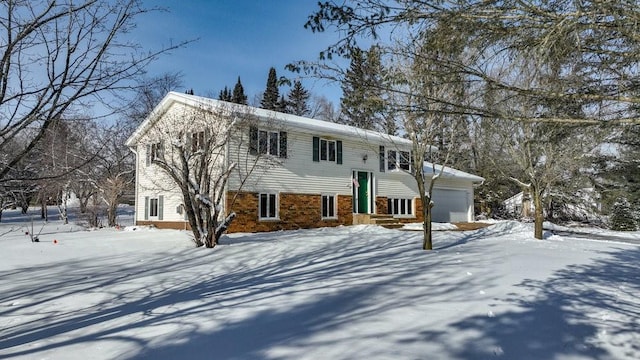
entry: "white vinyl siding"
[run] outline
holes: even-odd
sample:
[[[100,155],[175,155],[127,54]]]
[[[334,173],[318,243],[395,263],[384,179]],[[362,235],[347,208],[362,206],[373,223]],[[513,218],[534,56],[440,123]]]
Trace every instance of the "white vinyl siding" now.
[[[137,181],[136,186],[136,203],[135,216],[137,221],[185,221],[185,214],[178,211],[183,203],[182,195],[172,179],[167,175],[157,166],[146,166],[147,158],[151,156],[151,150],[150,146],[145,146],[155,143],[159,143],[157,139],[151,138],[149,133],[141,137],[140,142],[143,146],[138,146],[138,158],[136,172]],[[149,204],[144,199],[158,198],[160,193],[162,196],[162,211],[158,207],[158,215],[162,215],[149,220]],[[166,116],[170,118],[180,118],[184,110],[184,106],[175,104],[167,110]],[[184,134],[185,139],[189,141],[189,147],[192,147],[193,134],[200,133],[199,129],[193,129],[185,128]],[[171,155],[170,143],[167,139],[164,140],[165,150],[165,156]],[[219,161],[224,161],[224,157],[220,157]],[[203,139],[201,135],[197,135],[199,139]]]
[[[380,189],[374,195],[381,196],[388,196],[392,195],[409,198],[417,197],[417,186],[413,177],[406,173],[400,171],[385,173],[380,173],[377,158],[379,148],[378,144],[368,144],[365,139],[332,137],[321,134],[313,134],[297,131],[293,129],[286,129],[288,134],[288,146],[289,156],[278,163],[269,165],[264,169],[257,168],[250,179],[245,184],[242,190],[252,192],[283,192],[288,193],[352,195],[352,170],[369,172],[374,174],[374,189]],[[318,137],[318,147],[320,147],[320,139],[324,139],[342,143],[342,164],[337,163],[337,148],[336,152],[336,162],[326,161],[313,161],[313,137]],[[230,158],[239,158],[237,151],[239,142],[236,138],[230,146]],[[238,189],[239,183],[238,178],[234,176],[230,179],[229,186],[230,190]],[[242,152],[248,152],[248,145],[240,148]],[[246,138],[241,144],[247,144]],[[331,158],[327,152],[327,159]],[[327,151],[329,146],[327,142]]]

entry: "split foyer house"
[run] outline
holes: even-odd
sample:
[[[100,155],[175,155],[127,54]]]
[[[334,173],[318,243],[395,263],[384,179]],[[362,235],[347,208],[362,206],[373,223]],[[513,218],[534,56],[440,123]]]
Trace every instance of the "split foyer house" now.
[[[422,222],[422,211],[414,178],[408,172],[416,165],[411,162],[411,142],[403,138],[338,124],[190,95],[170,92],[128,140],[127,145],[136,153],[136,169],[135,220],[138,225],[152,224],[160,228],[187,228],[188,224],[182,206],[183,199],[179,187],[151,160],[167,151],[171,139],[163,138],[167,131],[153,131],[168,125],[180,137],[186,137],[194,149],[210,134],[206,131],[199,131],[192,117],[184,116],[184,121],[179,120],[190,110],[199,109],[211,115],[219,109],[233,108],[233,111],[220,111],[218,117],[250,114],[251,122],[242,124],[233,122],[239,131],[229,133],[231,137],[217,161],[224,163],[222,167],[246,168],[235,163],[241,162],[262,165],[244,179],[232,174],[224,185],[223,213],[235,212],[237,216],[229,228],[228,232],[249,232],[345,225],[362,222],[366,217],[378,214],[391,216],[399,222]],[[474,187],[484,180],[480,177],[446,167],[443,175],[435,182],[433,220],[437,222],[472,221],[474,216],[473,199]],[[430,163],[420,164],[429,179],[432,175]]]

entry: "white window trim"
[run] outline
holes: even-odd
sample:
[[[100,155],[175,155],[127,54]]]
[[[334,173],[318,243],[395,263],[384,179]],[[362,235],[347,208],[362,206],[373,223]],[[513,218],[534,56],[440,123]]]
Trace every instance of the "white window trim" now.
[[[280,153],[281,143],[280,132],[278,131],[270,130],[262,128],[257,128],[257,150],[258,154],[263,155],[268,155],[276,157],[279,157]],[[262,153],[261,144],[261,134],[266,133],[266,137],[265,141],[266,145],[266,151]],[[275,154],[271,153],[271,140],[274,135],[276,139],[277,146],[275,150]]]
[[[280,193],[274,192],[263,192],[258,194],[258,210],[257,208],[258,216],[258,220],[261,221],[278,221],[280,220],[279,215],[280,197]],[[267,195],[267,198],[269,195],[275,195],[275,217],[262,217],[261,214],[261,201],[262,195]],[[269,202],[268,197],[266,201]]]
[[[149,218],[156,218],[156,220],[159,216],[159,197],[157,196],[153,196],[149,198]],[[152,215],[154,208],[155,208],[156,215]],[[155,202],[155,207],[154,205]]]
[[[337,153],[337,140],[327,139],[328,138],[319,137],[319,152],[318,157],[320,162],[328,162],[337,163],[338,154]],[[322,157],[323,148],[322,145],[323,141],[326,142],[327,157],[328,158],[323,160]],[[329,143],[333,143],[333,160],[330,160],[330,150]]]
[[[165,196],[159,194],[157,195],[144,196],[144,220],[156,221],[160,221],[164,220],[164,200]],[[155,199],[156,205],[156,215],[151,215],[152,211],[152,203]]]
[[[189,149],[193,152],[197,152],[203,150],[204,150],[204,144],[206,140],[206,133],[205,129],[200,131],[196,131],[189,134],[190,137],[191,149]]]
[[[386,149],[385,152],[385,170],[392,173],[395,172],[410,172],[413,170],[411,164],[411,151],[406,150],[392,149]],[[409,164],[409,169],[401,169],[400,166],[401,155],[402,151],[408,153],[409,159],[408,158]],[[393,162],[395,166],[393,169],[390,169],[391,162],[389,160],[389,152],[395,152],[395,161]]]
[[[401,200],[405,202],[405,210],[407,204],[411,204],[411,212],[406,214],[395,214],[393,213],[393,209],[389,208],[388,207],[387,212],[395,218],[415,218],[415,203],[413,198],[388,197],[388,201],[389,199],[393,205],[393,200],[398,200],[400,205]],[[394,209],[398,211],[400,210],[398,209]]]
[[[320,206],[321,218],[323,220],[336,220],[338,219],[338,215],[337,200],[338,195],[336,194],[323,193],[322,195],[321,193],[321,208]],[[334,215],[325,217],[322,213],[322,209],[324,205],[324,198],[331,196],[333,197],[333,205],[332,203]]]

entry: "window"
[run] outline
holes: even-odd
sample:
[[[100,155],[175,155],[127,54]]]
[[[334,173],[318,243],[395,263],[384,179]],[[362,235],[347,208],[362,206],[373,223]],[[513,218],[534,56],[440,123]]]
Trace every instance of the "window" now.
[[[322,138],[317,137],[313,137],[313,161],[317,162],[321,161],[334,162],[338,164],[342,164],[342,141],[338,140],[333,140]]]
[[[149,212],[149,216],[152,217],[157,217],[158,215],[158,198],[152,198],[150,199]]]
[[[265,193],[259,195],[260,199],[259,200],[259,219],[277,219],[277,194],[263,194]]]
[[[407,151],[402,151],[388,150],[387,155],[387,170],[394,170],[401,169],[407,171],[411,171],[411,152]]]
[[[332,140],[321,139],[320,142],[320,160],[323,161],[330,161],[335,162],[336,160],[336,141]]]
[[[199,131],[201,132],[195,132],[191,134],[191,148],[192,152],[194,152],[205,149],[204,148],[205,136],[205,132],[203,131]]]
[[[158,143],[147,144],[146,165],[147,166],[151,165],[153,161],[162,159],[164,154],[163,148],[163,144],[162,142],[158,142]]]
[[[389,198],[387,201],[388,210],[388,214],[403,216],[413,216],[413,200],[404,198]]]
[[[395,170],[397,167],[397,152],[393,150],[389,150],[388,153],[388,157],[387,166],[388,170]]]
[[[287,133],[283,131],[270,131],[254,127],[250,127],[250,153],[254,155],[263,154],[271,155],[283,158],[287,158]]]
[[[408,171],[410,170],[410,152],[406,151],[400,151],[399,153],[399,157],[398,161],[400,169],[402,169]]]
[[[325,219],[335,219],[337,218],[336,211],[336,205],[335,200],[337,198],[333,195],[323,195],[321,196],[322,206],[322,218]]]
[[[163,196],[161,195],[156,197],[152,197],[146,196],[145,199],[145,206],[144,219],[148,221],[151,217],[158,220],[163,220]]]

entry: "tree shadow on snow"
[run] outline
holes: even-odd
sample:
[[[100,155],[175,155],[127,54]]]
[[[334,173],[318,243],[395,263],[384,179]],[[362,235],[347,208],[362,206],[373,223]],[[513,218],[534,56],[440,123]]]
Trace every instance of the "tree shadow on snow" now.
[[[571,266],[557,271],[545,281],[525,280],[518,286],[532,293],[532,297],[514,298],[515,294],[505,299],[495,298],[492,304],[492,313],[469,317],[451,324],[448,332],[423,331],[420,338],[445,343],[451,351],[447,358],[480,359],[499,357],[507,359],[538,359],[583,358],[595,359],[616,358],[622,353],[623,358],[636,359],[640,357],[640,307],[637,302],[640,291],[640,277],[637,272],[640,261],[640,248],[622,248],[608,253],[608,257],[599,259],[588,264]],[[521,309],[501,312],[500,307],[505,302],[517,305]],[[609,348],[619,348],[611,354]]]
[[[130,263],[131,259],[125,255],[86,259],[24,268],[0,274],[4,278],[10,278],[11,283],[0,297],[0,317],[18,317],[24,314],[38,314],[38,318],[0,330],[0,357],[29,356],[74,345],[96,343],[103,341],[119,341],[135,352],[121,356],[136,358],[180,358],[182,353],[204,358],[264,358],[266,350],[277,344],[303,342],[315,333],[326,331],[365,318],[373,317],[385,309],[428,302],[430,296],[444,296],[462,286],[472,289],[481,285],[472,283],[462,284],[453,282],[431,285],[425,279],[426,274],[433,279],[444,278],[446,273],[435,256],[430,263],[410,261],[415,255],[410,249],[420,251],[413,242],[407,243],[405,234],[391,235],[383,241],[350,241],[355,236],[366,236],[355,231],[343,237],[339,252],[331,246],[304,247],[304,233],[271,234],[272,238],[300,235],[303,248],[292,255],[242,261],[222,261],[224,257],[232,257],[235,250],[241,251],[248,245],[223,247],[216,251],[190,249],[172,253],[157,254],[141,263]],[[170,326],[178,341],[161,345],[148,343],[154,339],[147,332],[156,326]],[[429,292],[415,298],[401,292],[418,284],[431,287]],[[239,308],[246,308],[245,318],[225,320],[221,316]],[[200,327],[209,322],[218,325],[206,330]],[[384,293],[373,302],[372,295]],[[88,302],[73,300],[85,296]],[[66,307],[56,305],[67,302]]]

